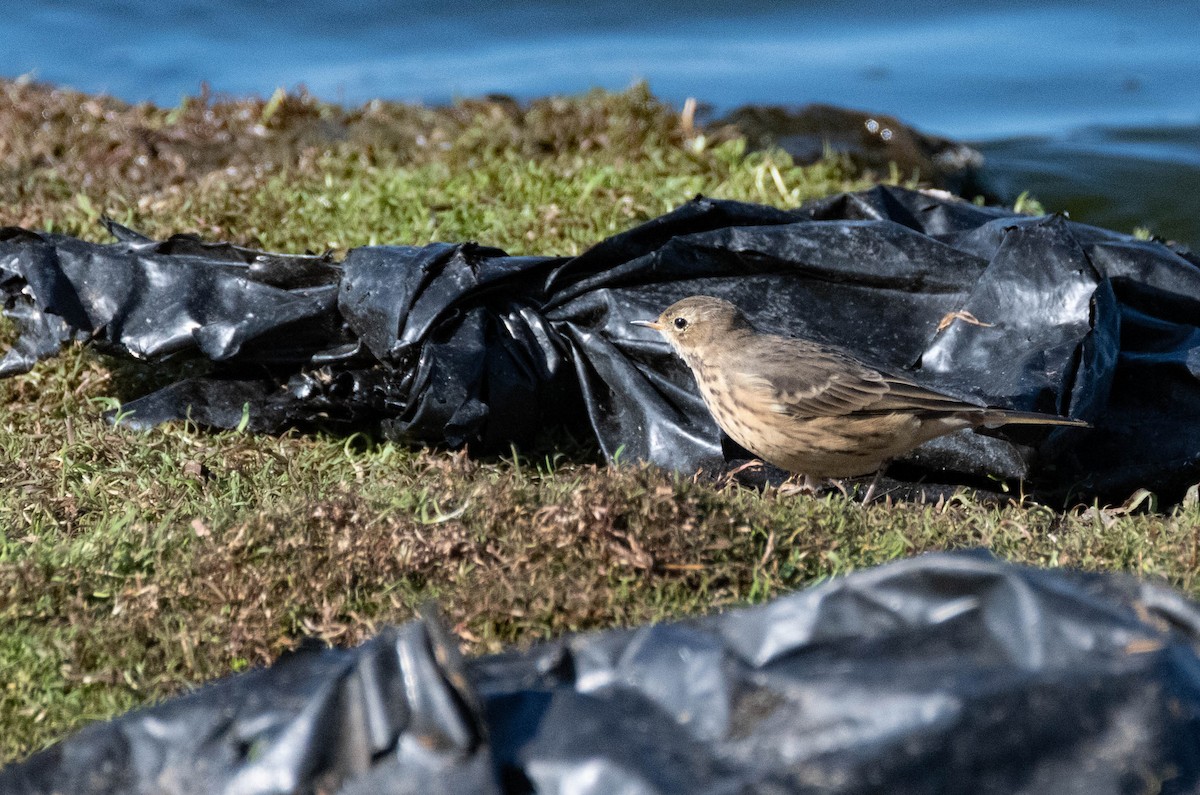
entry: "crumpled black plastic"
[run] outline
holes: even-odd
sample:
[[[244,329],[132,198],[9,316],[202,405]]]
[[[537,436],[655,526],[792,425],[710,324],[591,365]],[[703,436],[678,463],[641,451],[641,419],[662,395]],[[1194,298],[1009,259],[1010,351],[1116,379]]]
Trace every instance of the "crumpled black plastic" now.
[[[86,729],[0,773],[0,793],[222,792],[231,795],[302,792],[387,793],[825,793],[1196,792],[1200,782],[1200,607],[1167,588],[1125,576],[1023,568],[977,553],[941,553],[865,570],[759,606],[693,620],[558,639],[530,649],[462,661],[441,624],[428,618],[391,630],[352,650],[302,650],[264,669],[229,677],[182,697]]]
[[[1036,494],[1121,499],[1142,486],[1176,500],[1200,472],[1200,266],[1189,252],[1055,217],[1032,218],[924,192],[882,187],[810,203],[794,211],[703,198],[601,243],[577,257],[514,257],[473,243],[363,247],[337,262],[328,257],[267,254],[181,236],[157,243],[110,223],[121,242],[103,245],[16,229],[0,230],[0,282],[7,312],[21,323],[22,338],[0,363],[0,376],[22,372],[72,338],[152,361],[191,355],[213,361],[208,376],[185,379],[122,406],[123,421],[138,428],[186,416],[203,425],[274,431],[293,425],[380,431],[390,438],[492,451],[527,445],[556,423],[595,439],[607,458],[642,459],[683,471],[719,466],[728,455],[686,369],[655,333],[628,322],[653,317],[674,300],[696,293],[724,296],[740,305],[761,328],[837,343],[878,364],[905,369],[932,386],[995,404],[1087,418],[1094,430],[1025,428],[992,436],[966,432],[931,442],[909,460],[942,481],[985,476],[1026,479]]]

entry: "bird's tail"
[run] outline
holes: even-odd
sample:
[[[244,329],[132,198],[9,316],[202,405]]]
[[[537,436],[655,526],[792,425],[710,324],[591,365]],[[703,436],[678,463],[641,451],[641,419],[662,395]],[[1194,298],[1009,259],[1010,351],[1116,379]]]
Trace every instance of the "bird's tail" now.
[[[979,424],[984,427],[991,428],[1009,424],[1051,425],[1089,428],[1093,426],[1084,420],[1041,413],[998,409],[988,409],[982,413]]]

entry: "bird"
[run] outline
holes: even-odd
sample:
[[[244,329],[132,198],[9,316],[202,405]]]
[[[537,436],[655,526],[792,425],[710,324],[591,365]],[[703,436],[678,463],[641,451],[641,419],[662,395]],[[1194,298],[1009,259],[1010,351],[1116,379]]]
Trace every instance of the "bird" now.
[[[1016,424],[1091,427],[1085,420],[981,405],[927,388],[897,373],[874,367],[840,348],[808,340],[765,333],[757,329],[735,304],[717,297],[695,295],[672,304],[654,321],[637,320],[632,323],[659,331],[691,371],[705,403],[719,427],[739,445],[767,462],[801,477],[808,486],[821,479],[841,479],[875,474],[863,503],[868,503],[887,464],[927,441],[962,429]]]

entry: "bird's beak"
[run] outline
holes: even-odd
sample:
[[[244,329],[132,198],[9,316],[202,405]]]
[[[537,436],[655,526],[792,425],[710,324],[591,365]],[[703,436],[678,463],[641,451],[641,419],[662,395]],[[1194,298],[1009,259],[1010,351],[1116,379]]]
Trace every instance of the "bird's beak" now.
[[[653,329],[658,331],[662,331],[664,327],[659,322],[655,321],[634,320],[630,322],[635,325]]]

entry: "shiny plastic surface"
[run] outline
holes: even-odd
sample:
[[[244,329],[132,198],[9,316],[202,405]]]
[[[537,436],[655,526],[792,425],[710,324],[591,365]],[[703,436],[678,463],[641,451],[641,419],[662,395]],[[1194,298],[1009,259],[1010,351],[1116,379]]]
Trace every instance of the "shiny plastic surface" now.
[[[564,638],[531,649],[463,661],[454,652],[454,640],[429,616],[349,650],[312,650],[293,654],[269,668],[232,676],[186,696],[88,728],[0,774],[0,793],[254,793],[645,793],[1033,793],[1195,792],[1200,786],[1200,607],[1166,588],[1127,577],[1022,568],[976,553],[935,554],[870,569],[755,607],[688,621]]]
[[[0,294],[24,333],[0,364],[0,376],[22,372],[72,338],[152,361],[190,355],[212,360],[211,372],[130,401],[121,410],[134,427],[185,417],[216,427],[237,427],[247,406],[250,429],[271,432],[293,425],[379,431],[392,438],[488,451],[529,444],[546,424],[559,423],[594,438],[608,458],[646,459],[684,472],[723,464],[722,441],[687,372],[655,332],[631,325],[689,294],[705,293],[733,300],[763,329],[840,344],[875,364],[901,369],[932,387],[1002,406],[1075,416],[1093,422],[1095,429],[1001,430],[994,436],[964,432],[923,446],[910,460],[937,479],[1025,478],[1035,493],[1119,499],[1144,486],[1170,501],[1200,477],[1200,268],[1194,255],[1170,247],[1054,217],[1032,218],[926,193],[881,187],[822,200],[793,211],[702,198],[597,245],[576,258],[514,257],[476,244],[366,247],[352,250],[344,260],[267,254],[180,237],[157,243],[111,224],[121,242],[105,245],[20,230],[0,230]]]

